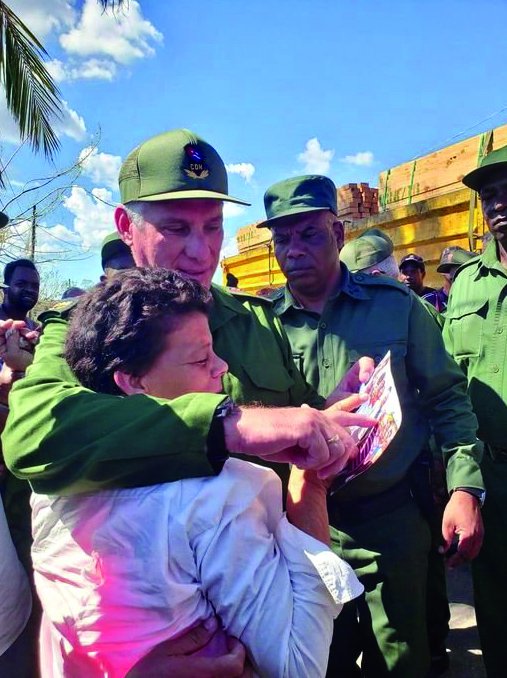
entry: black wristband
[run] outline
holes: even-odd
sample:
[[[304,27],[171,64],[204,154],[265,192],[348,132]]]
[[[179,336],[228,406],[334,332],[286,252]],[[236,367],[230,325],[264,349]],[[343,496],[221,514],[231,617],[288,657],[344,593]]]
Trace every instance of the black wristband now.
[[[236,411],[236,406],[230,398],[226,398],[216,409],[210,426],[207,438],[207,452],[208,460],[217,474],[222,470],[223,466],[229,455],[226,444],[225,437],[224,422],[225,418]]]

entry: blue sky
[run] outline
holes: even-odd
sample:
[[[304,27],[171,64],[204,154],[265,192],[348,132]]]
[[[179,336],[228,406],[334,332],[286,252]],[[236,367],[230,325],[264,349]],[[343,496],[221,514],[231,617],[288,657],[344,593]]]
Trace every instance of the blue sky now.
[[[96,280],[101,272],[98,255],[101,238],[114,228],[109,204],[119,200],[115,180],[121,159],[144,138],[175,127],[189,127],[211,142],[219,151],[230,169],[230,192],[253,203],[242,213],[233,209],[226,218],[225,251],[233,253],[235,229],[262,216],[262,194],[268,185],[289,175],[314,171],[330,175],[338,185],[352,181],[367,181],[376,186],[379,171],[507,121],[507,97],[505,82],[507,5],[504,1],[442,0],[252,0],[249,4],[235,0],[189,1],[131,0],[124,17],[101,16],[95,0],[11,0],[9,4],[45,44],[50,56],[49,66],[60,86],[66,113],[59,126],[62,147],[52,166],[23,146],[6,167],[7,188],[0,196],[3,206],[22,190],[27,181],[48,176],[75,161],[100,135],[98,147],[89,152],[80,177],[64,179],[9,203],[7,211],[14,218],[38,201],[38,256],[46,270],[54,267],[63,278]],[[0,102],[0,156],[5,163],[20,146],[4,104]],[[11,253],[22,253],[27,225],[23,220],[16,227],[21,236],[11,236]],[[55,188],[53,209],[41,198]]]

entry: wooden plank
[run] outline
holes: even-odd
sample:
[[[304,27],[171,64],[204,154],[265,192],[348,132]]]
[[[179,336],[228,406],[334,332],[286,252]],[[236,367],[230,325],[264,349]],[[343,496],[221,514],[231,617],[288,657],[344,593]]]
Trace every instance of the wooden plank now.
[[[379,176],[379,198],[384,208],[409,204],[410,200],[414,202],[458,189],[463,186],[461,181],[464,175],[477,166],[478,157],[482,135],[477,135],[419,158],[415,162],[411,161],[382,172]],[[493,130],[492,149],[494,150],[507,144],[507,124]]]

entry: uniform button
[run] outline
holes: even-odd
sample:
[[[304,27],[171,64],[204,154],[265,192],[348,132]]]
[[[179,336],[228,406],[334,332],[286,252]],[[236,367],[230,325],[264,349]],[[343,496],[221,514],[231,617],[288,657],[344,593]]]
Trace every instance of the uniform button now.
[[[321,330],[322,329],[326,329],[327,328],[327,324],[324,322],[323,321],[320,325]]]
[[[330,361],[327,359],[323,359],[322,363],[325,368],[329,368],[330,364]]]
[[[492,372],[497,373],[499,372],[499,366],[497,365],[493,365],[491,369],[492,369]]]
[[[499,327],[496,329],[496,333],[498,334],[502,334],[503,332],[503,327]]]

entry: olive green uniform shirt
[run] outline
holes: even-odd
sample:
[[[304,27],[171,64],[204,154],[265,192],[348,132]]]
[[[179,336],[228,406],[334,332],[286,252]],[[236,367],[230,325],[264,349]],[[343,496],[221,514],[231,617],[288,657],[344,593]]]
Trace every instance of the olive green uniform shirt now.
[[[483,447],[476,437],[477,422],[466,393],[466,382],[461,371],[445,350],[438,326],[421,302],[407,287],[385,276],[372,276],[360,273],[352,274],[342,264],[342,276],[338,291],[329,298],[322,314],[305,310],[298,305],[287,287],[274,298],[274,311],[281,319],[289,337],[295,361],[308,382],[317,387],[320,394],[326,397],[347,371],[361,356],[371,356],[377,363],[391,350],[392,370],[402,409],[403,419],[400,429],[387,451],[369,470],[338,491],[337,498],[347,500],[382,492],[401,480],[428,440],[431,426],[447,464],[448,489],[462,486],[483,488],[479,463]]]
[[[16,382],[10,394],[10,413],[2,439],[5,461],[17,476],[29,480],[35,492],[62,494],[96,490],[107,487],[127,487],[147,485],[193,477],[213,475],[216,471],[206,454],[207,437],[215,409],[224,399],[226,395],[202,393],[185,395],[170,401],[143,395],[124,397],[95,393],[81,386],[63,358],[67,324],[64,313],[55,313],[47,322],[33,362],[24,378]],[[301,405],[304,401],[321,407],[323,401],[303,379],[293,363],[287,337],[278,318],[273,314],[270,301],[241,294],[233,295],[221,287],[212,286],[214,304],[210,319],[214,351],[229,364],[229,373],[224,379],[224,390],[239,404],[256,402],[274,406]]]
[[[492,241],[487,246],[482,256],[469,262],[460,268],[452,286],[444,326],[444,340],[448,350],[466,374],[469,385],[469,393],[479,424],[479,437],[492,447],[502,449],[507,455],[507,269],[503,267],[499,260],[496,243]]]

